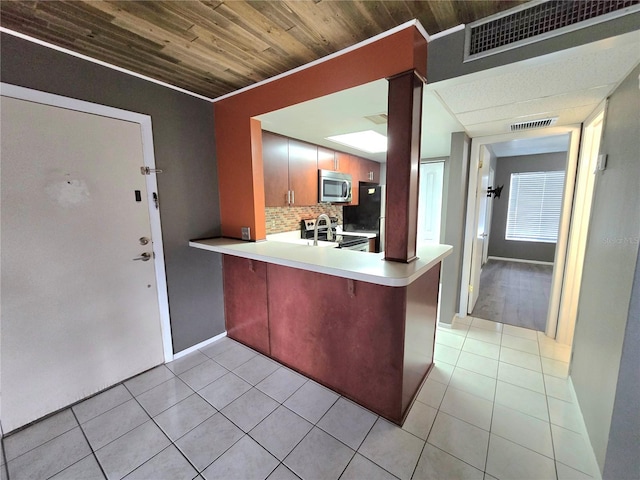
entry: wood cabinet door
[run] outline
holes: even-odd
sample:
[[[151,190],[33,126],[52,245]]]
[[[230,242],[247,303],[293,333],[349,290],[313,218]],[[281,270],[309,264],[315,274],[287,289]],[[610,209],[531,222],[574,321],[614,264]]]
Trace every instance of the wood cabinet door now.
[[[364,180],[360,177],[362,173],[361,160],[359,157],[353,155],[349,155],[348,162],[348,168],[347,172],[352,176],[352,198],[351,205],[359,205],[359,182]]]
[[[270,207],[288,206],[289,174],[289,167],[288,138],[265,131],[262,134],[263,150],[264,186],[265,194],[265,206]]]
[[[318,150],[317,167],[318,169],[335,171],[337,168],[336,156],[336,152],[330,149],[324,147],[318,146]]]
[[[373,162],[372,168],[373,172],[373,177],[372,181],[375,183],[380,184],[380,177],[381,167],[380,163],[376,162]]]
[[[318,203],[318,173],[317,171],[318,147],[314,145],[289,138],[289,188],[292,192],[292,199],[291,204],[297,206],[303,206],[314,205]]]
[[[380,164],[374,161],[366,159],[360,159],[360,181],[364,182],[373,183],[379,184],[380,172]]]
[[[226,329],[229,337],[247,345],[265,354],[270,355],[268,310],[267,305],[267,263],[228,255],[223,255],[223,264],[225,319]]]
[[[345,173],[351,173],[351,155],[341,152],[335,152],[335,156],[337,171]]]
[[[405,309],[406,287],[389,287],[276,265],[267,264],[270,323],[269,327],[272,358],[291,367],[352,399],[364,406],[397,422],[401,415],[404,320],[397,315]]]

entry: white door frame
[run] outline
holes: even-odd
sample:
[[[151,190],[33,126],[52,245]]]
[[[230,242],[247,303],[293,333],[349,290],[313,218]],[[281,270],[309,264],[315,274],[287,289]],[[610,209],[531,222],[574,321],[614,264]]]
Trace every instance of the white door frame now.
[[[150,116],[71,98],[4,83],[0,83],[0,95],[81,112],[117,119],[139,124],[141,129],[143,156],[144,166],[155,170],[155,159],[153,142],[152,123]],[[164,358],[165,362],[173,361],[173,349],[170,325],[170,321],[161,226],[159,209],[156,209],[153,194],[157,192],[156,175],[145,175],[150,224],[153,241],[154,262],[162,337]]]
[[[464,245],[462,268],[460,304],[458,316],[463,317],[467,316],[468,296],[468,288],[471,272],[471,265],[472,243],[474,239],[477,174],[481,146],[524,138],[542,137],[569,134],[569,146],[564,188],[562,209],[556,247],[550,299],[545,334],[551,338],[555,338],[568,244],[571,215],[578,159],[581,130],[581,125],[560,126],[515,133],[511,133],[472,138],[470,155]]]
[[[556,327],[550,323],[547,328],[551,331],[556,331],[556,341],[561,344],[572,345],[575,328],[585,251],[595,184],[597,180],[596,174],[598,156],[606,118],[606,99],[596,109],[583,123],[584,127],[580,148],[580,156],[577,173],[574,201],[572,211],[572,222],[570,230],[565,275],[563,282],[563,292],[559,308],[559,313]]]

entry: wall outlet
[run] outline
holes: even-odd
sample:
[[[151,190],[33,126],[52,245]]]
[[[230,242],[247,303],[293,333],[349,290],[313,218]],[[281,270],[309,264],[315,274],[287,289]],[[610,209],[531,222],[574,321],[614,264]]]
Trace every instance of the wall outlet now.
[[[241,227],[241,232],[242,240],[250,240],[250,227]]]

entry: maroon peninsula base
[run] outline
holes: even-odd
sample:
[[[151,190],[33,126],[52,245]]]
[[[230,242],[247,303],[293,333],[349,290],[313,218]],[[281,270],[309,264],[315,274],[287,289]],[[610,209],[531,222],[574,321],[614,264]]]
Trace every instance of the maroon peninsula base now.
[[[223,255],[226,325],[228,336],[307,376],[391,421],[401,425],[433,362],[440,262],[407,286],[391,287],[228,255]]]

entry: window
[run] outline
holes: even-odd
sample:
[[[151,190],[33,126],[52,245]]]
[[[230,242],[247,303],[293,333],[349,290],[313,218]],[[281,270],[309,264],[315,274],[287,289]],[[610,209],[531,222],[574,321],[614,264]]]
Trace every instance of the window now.
[[[511,173],[507,222],[505,238],[509,240],[535,242],[556,243],[562,203],[563,188],[565,175],[564,171],[552,171],[548,172]]]

